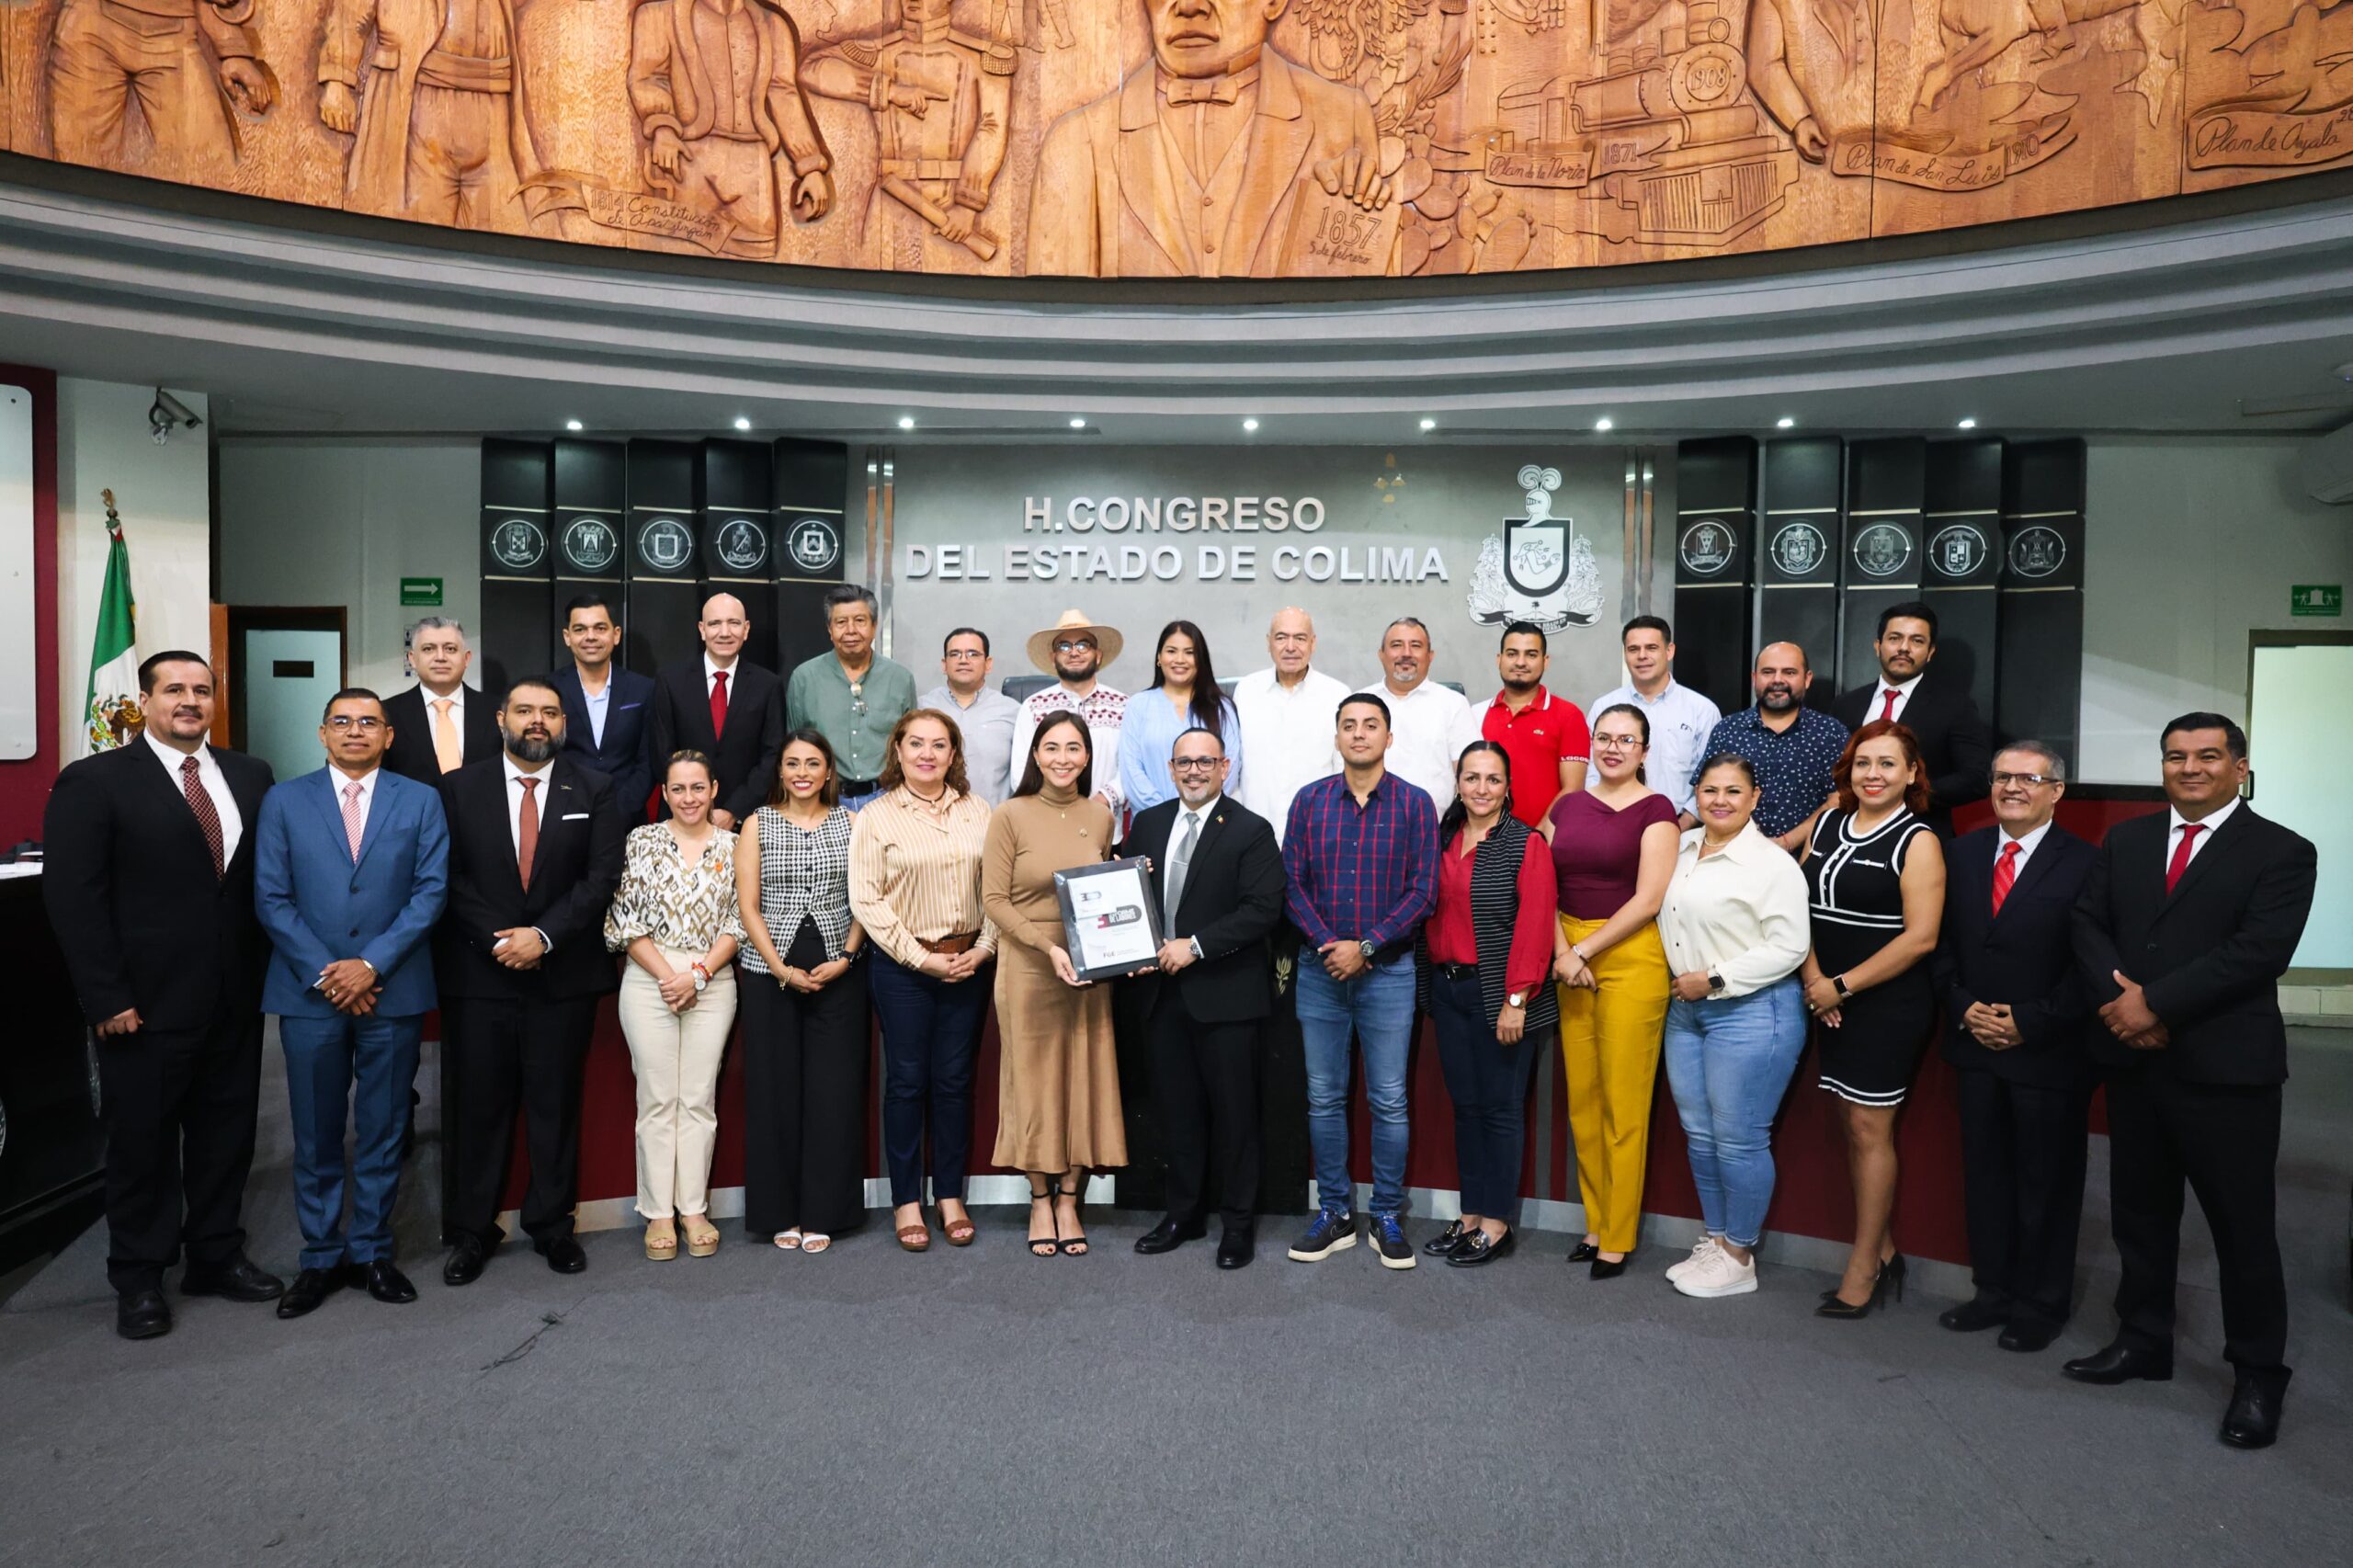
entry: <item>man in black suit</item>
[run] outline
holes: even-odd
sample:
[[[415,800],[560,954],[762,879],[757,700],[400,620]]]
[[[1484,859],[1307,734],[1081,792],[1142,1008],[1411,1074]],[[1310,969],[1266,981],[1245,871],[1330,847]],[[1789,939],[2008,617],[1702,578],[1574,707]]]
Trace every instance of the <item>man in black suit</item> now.
[[[2066,1363],[2067,1376],[2094,1384],[2171,1378],[2178,1244],[2185,1182],[2197,1196],[2216,1244],[2227,1358],[2236,1382],[2219,1436],[2227,1445],[2261,1449],[2275,1440],[2290,1370],[2284,1362],[2288,1307],[2274,1216],[2286,1040],[2276,988],[2299,943],[2315,891],[2316,850],[2307,839],[2256,814],[2238,798],[2249,772],[2245,733],[2223,715],[2193,711],[2167,724],[2161,741],[2162,781],[2172,810],[2120,824],[2109,833],[2076,907],[2074,944],[2100,1017],[2093,1046],[2105,1077],[2110,1136],[2112,1224],[2121,1264],[2118,1337],[2099,1353]]]
[[[1880,665],[1880,679],[1843,693],[1833,705],[1833,713],[1853,733],[1870,722],[1892,718],[1910,728],[1918,743],[1933,801],[1927,818],[1941,836],[1949,838],[1952,807],[1986,797],[1991,759],[1991,731],[1966,688],[1927,674],[1936,652],[1938,616],[1926,603],[1912,601],[1891,606],[1880,617],[1874,652]]]
[[[2095,1074],[2086,1041],[2093,1008],[2072,952],[2074,906],[2098,851],[2052,821],[2065,787],[2064,763],[2053,746],[2019,740],[1994,758],[1992,801],[1997,823],[1958,838],[1948,851],[1945,910],[1933,967],[1944,1009],[1943,1054],[1956,1070],[1974,1299],[1941,1314],[1943,1327],[1963,1333],[2001,1325],[2000,1347],[2026,1353],[2046,1348],[2069,1318],[2086,1163],[2088,1106]]]
[[[608,596],[591,591],[574,597],[566,607],[563,637],[573,661],[553,677],[565,713],[564,754],[609,778],[615,802],[626,827],[642,824],[653,786],[651,733],[654,684],[652,678],[616,665],[612,658],[621,638]]]
[[[1136,1243],[1137,1252],[1159,1255],[1204,1233],[1204,1179],[1213,1165],[1224,1221],[1216,1266],[1229,1270],[1252,1261],[1259,1169],[1259,1031],[1271,1006],[1269,936],[1281,915],[1286,878],[1271,824],[1223,793],[1229,764],[1219,736],[1195,727],[1176,737],[1168,767],[1178,795],[1139,814],[1118,855],[1148,857],[1154,869],[1165,931],[1156,972],[1138,978],[1149,1034],[1154,1108],[1166,1145],[1167,1217]]]
[[[714,594],[702,607],[698,630],[704,648],[698,656],[665,666],[657,676],[654,711],[653,756],[665,759],[682,747],[700,750],[714,760],[719,801],[710,813],[718,826],[733,830],[766,801],[774,784],[783,744],[784,718],[781,684],[774,673],[741,656],[750,626],[744,605],[733,595]]]
[[[440,617],[427,617],[412,631],[408,658],[420,684],[386,699],[382,707],[392,735],[382,764],[395,775],[435,785],[444,773],[498,756],[500,740],[494,702],[462,683],[472,655],[461,624]]]
[[[515,682],[501,706],[502,756],[450,773],[440,782],[449,839],[448,908],[437,936],[436,964],[455,1107],[447,1217],[452,1244],[443,1279],[459,1286],[476,1279],[505,1233],[496,1223],[520,1099],[531,1174],[520,1217],[537,1249],[558,1273],[584,1270],[586,1259],[574,1234],[583,1069],[598,996],[617,990],[617,970],[603,943],[603,921],[622,870],[624,828],[607,778],[560,754],[565,723],[560,699],[548,680]]]
[[[118,1333],[130,1340],[161,1336],[173,1326],[162,1278],[187,1247],[181,1293],[258,1302],[277,1299],[284,1285],[247,1259],[239,1207],[255,1151],[262,1028],[259,1002],[269,947],[256,917],[253,828],[273,776],[265,761],[206,744],[216,705],[213,673],[200,654],[175,649],[153,655],[139,667],[144,732],[123,745],[74,762],[59,775],[45,811],[43,892],[84,1017],[94,1029],[107,1147],[104,1195],[109,1232],[108,1279],[118,1294]]]

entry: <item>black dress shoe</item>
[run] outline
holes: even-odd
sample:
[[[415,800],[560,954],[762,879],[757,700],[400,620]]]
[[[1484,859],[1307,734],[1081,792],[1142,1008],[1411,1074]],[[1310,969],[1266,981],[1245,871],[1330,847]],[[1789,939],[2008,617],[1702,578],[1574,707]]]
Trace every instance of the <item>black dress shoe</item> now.
[[[1940,1313],[1938,1322],[1942,1328],[1958,1333],[1974,1333],[1987,1328],[2006,1325],[2011,1321],[2008,1306],[1981,1295]]]
[[[119,1297],[117,1329],[119,1335],[130,1341],[158,1337],[169,1333],[173,1324],[172,1314],[161,1289],[151,1289],[122,1292]]]
[[[2047,1348],[2058,1336],[2061,1331],[2060,1325],[2035,1322],[2013,1323],[2006,1328],[1996,1340],[1999,1347],[2006,1351],[2024,1353],[2038,1353]]]
[[[1421,1250],[1425,1255],[1437,1258],[1447,1257],[1464,1244],[1469,1235],[1459,1218],[1449,1222],[1442,1231],[1424,1244]]]
[[[264,1270],[241,1255],[225,1265],[203,1267],[191,1263],[183,1274],[180,1288],[183,1296],[216,1296],[243,1302],[257,1302],[278,1300],[286,1289],[284,1281]]]
[[[1568,1255],[1567,1261],[1571,1264],[1594,1262],[1598,1256],[1599,1249],[1597,1244],[1581,1240]]]
[[[565,1234],[536,1248],[545,1258],[550,1268],[560,1274],[575,1274],[585,1271],[588,1264],[585,1251],[574,1235]]]
[[[442,1270],[442,1277],[446,1286],[460,1287],[471,1284],[479,1278],[486,1267],[488,1249],[483,1237],[467,1233],[456,1241]]]
[[[1140,1254],[1154,1256],[1170,1252],[1187,1241],[1202,1238],[1206,1233],[1206,1223],[1199,1219],[1180,1221],[1172,1215],[1165,1218],[1135,1242],[1134,1250]]]
[[[1447,1267],[1466,1268],[1481,1267],[1511,1253],[1516,1247],[1517,1230],[1506,1231],[1500,1238],[1490,1238],[1483,1228],[1467,1233],[1465,1239],[1446,1259]]]
[[[1222,1235],[1216,1253],[1216,1267],[1222,1270],[1232,1270],[1248,1267],[1255,1256],[1255,1232],[1246,1229],[1228,1228]]]
[[[1632,1254],[1628,1255],[1613,1262],[1596,1256],[1589,1266],[1589,1278],[1597,1280],[1614,1278],[1626,1273]]]
[[[389,1259],[380,1257],[360,1267],[365,1288],[374,1300],[392,1304],[404,1304],[416,1301],[417,1293],[412,1282]]]
[[[316,1310],[329,1295],[346,1287],[348,1282],[344,1265],[327,1268],[302,1267],[277,1301],[276,1313],[281,1319],[298,1318]]]
[[[2159,1350],[2139,1347],[2117,1342],[2088,1357],[2069,1360],[2062,1366],[2063,1374],[2075,1381],[2099,1385],[2113,1385],[2134,1380],[2168,1381],[2173,1377],[2173,1361],[2170,1349]]]
[[[2283,1369],[2274,1372],[2239,1371],[2234,1395],[2217,1436],[2227,1446],[2250,1449],[2267,1448],[2276,1442],[2289,1372]]]

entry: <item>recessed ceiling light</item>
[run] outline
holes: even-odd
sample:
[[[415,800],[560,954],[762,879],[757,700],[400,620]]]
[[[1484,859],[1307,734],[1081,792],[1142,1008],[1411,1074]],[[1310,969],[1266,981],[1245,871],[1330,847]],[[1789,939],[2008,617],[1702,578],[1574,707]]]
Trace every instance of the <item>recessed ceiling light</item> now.
[[[904,430],[912,430],[915,426],[915,419],[911,416],[903,416],[898,419],[898,427]]]
[[[581,420],[575,418],[566,420],[565,428],[571,432],[580,432],[585,427]]]
[[[1425,432],[1435,430],[1438,422],[1433,418],[1425,417],[1419,421],[1419,428]]]
[[[1776,423],[1776,427],[1781,429],[1788,429],[1794,426],[1795,421],[1792,416],[1784,415],[1779,418]]]
[[[1084,417],[1074,416],[1068,421],[1070,428],[1076,429],[1083,429],[1086,427],[1086,423]]]
[[[733,422],[733,427],[739,431],[747,431],[752,428],[752,423],[748,417],[738,415]]]
[[[1254,417],[1243,419],[1242,427],[1245,432],[1256,432],[1259,426],[1259,422]]]
[[[1608,432],[1614,428],[1613,420],[1607,416],[1597,419],[1594,427],[1597,432]]]
[[[1961,418],[1958,423],[1958,427],[1964,430],[1976,428],[1977,421],[1973,416]]]

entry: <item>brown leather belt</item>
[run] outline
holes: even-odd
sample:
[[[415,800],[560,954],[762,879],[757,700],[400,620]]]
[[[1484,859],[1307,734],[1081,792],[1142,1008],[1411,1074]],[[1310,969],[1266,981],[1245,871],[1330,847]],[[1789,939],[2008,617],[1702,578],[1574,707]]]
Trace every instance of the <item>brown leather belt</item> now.
[[[953,956],[968,951],[977,944],[981,934],[977,931],[951,935],[937,940],[916,938],[921,946],[930,952]]]

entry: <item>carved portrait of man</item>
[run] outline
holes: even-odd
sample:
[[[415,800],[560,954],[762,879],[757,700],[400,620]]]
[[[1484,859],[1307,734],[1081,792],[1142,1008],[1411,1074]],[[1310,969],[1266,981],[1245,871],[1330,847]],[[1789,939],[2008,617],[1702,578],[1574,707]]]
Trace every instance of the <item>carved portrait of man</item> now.
[[[1371,105],[1356,86],[1327,82],[1268,47],[1268,32],[1288,0],[1145,0],[1154,59],[1130,75],[1116,92],[1062,116],[1046,135],[1033,189],[1027,267],[1031,275],[1155,276],[1273,276],[1306,270],[1381,271],[1388,262],[1386,243],[1349,241],[1347,268],[1318,267],[1332,229],[1355,214],[1382,212],[1393,192],[1382,176]]]
[[[800,40],[786,12],[761,0],[648,0],[632,17],[627,87],[646,142],[643,174],[649,188],[695,207],[724,211],[734,224],[724,249],[730,254],[761,260],[774,257],[781,228],[776,159],[787,155],[793,172],[790,209],[801,222],[814,222],[830,210],[834,199],[829,156],[799,85]]]
[[[346,176],[346,208],[468,228],[522,233],[531,226],[517,197],[518,185],[536,172],[537,160],[528,124],[514,0],[329,0],[318,69],[320,119],[330,130],[357,133]]]
[[[1008,37],[983,40],[952,26],[950,0],[905,0],[898,27],[850,37],[811,52],[801,72],[802,85],[822,96],[866,105],[873,114],[877,142],[877,182],[865,221],[868,264],[884,270],[924,271],[927,246],[961,246],[992,259],[997,240],[975,230],[1006,155],[1016,49]]]
[[[49,57],[51,135],[57,156],[79,164],[127,168],[129,113],[133,97],[153,144],[154,157],[138,171],[180,180],[225,170],[238,151],[232,104],[257,116],[267,113],[275,97],[275,85],[260,59],[253,22],[256,0],[64,0],[57,17]]]

